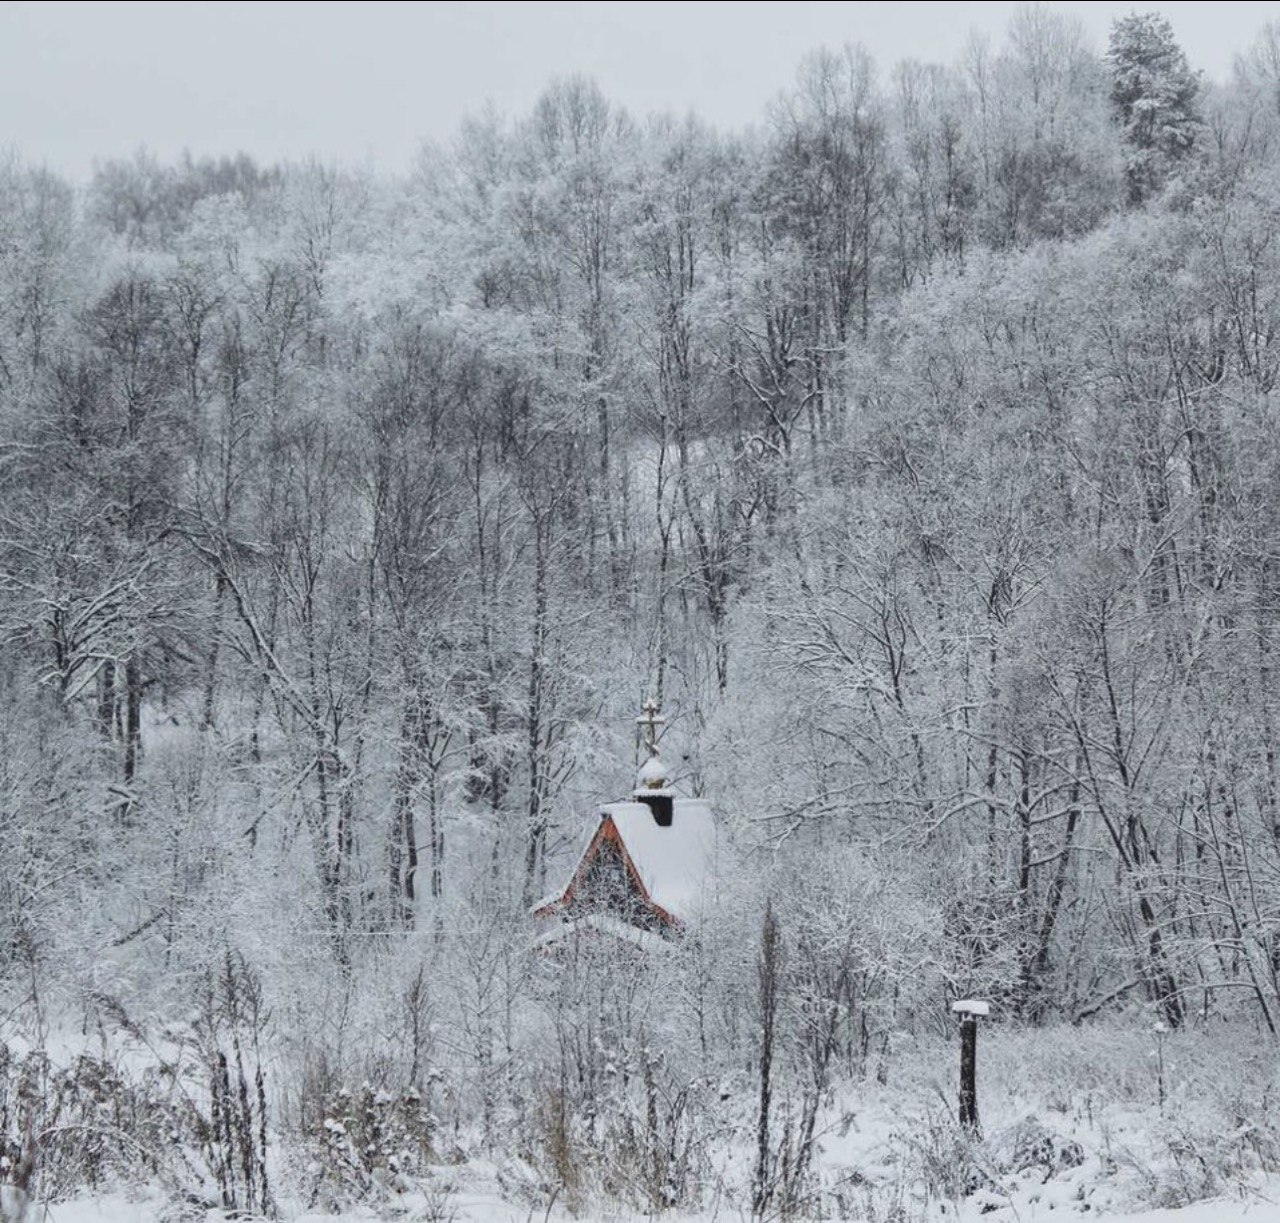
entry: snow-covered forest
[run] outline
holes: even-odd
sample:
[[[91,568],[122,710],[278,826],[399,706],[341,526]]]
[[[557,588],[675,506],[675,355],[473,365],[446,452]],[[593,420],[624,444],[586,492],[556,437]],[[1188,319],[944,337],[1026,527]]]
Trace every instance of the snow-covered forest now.
[[[1280,1166],[1280,23],[1263,28],[1228,81],[1206,81],[1161,16],[1135,13],[1093,48],[1074,18],[1035,6],[949,64],[875,65],[859,46],[815,52],[748,131],[624,112],[591,80],[555,80],[528,115],[479,114],[402,178],[328,164],[132,157],[73,187],[23,149],[0,165],[0,1218],[115,1193],[124,1219],[353,1213],[414,1218],[935,1218],[935,1212],[1166,1208],[1268,1183]],[[644,753],[635,717],[651,695],[669,719],[660,747],[680,794],[712,803],[723,847],[701,919],[659,952],[591,940],[540,954],[529,909],[572,871],[600,804],[629,794]],[[989,999],[979,1052],[982,1138],[956,1122],[956,998]]]

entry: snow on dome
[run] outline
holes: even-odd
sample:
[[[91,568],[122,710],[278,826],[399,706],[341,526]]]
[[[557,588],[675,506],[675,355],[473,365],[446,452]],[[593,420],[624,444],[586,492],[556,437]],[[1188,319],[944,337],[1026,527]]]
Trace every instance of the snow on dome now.
[[[668,779],[667,769],[659,756],[653,755],[646,760],[639,770],[637,781],[637,791],[652,791],[665,789]]]

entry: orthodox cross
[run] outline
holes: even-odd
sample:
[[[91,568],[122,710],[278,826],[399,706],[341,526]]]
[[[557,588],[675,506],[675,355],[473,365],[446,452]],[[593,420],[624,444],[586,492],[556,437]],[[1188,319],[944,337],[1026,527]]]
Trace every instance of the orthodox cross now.
[[[666,723],[666,719],[659,713],[660,707],[656,701],[651,696],[642,706],[643,716],[636,718],[636,723],[644,728],[645,742],[649,756],[653,757],[658,754],[657,741],[658,728]]]

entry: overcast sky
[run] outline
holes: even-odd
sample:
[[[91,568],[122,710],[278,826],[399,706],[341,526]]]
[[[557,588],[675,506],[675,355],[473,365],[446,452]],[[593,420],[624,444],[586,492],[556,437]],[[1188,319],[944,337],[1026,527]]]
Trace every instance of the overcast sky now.
[[[999,37],[1018,3],[252,3],[0,3],[0,147],[12,145],[28,160],[83,178],[96,158],[124,156],[143,145],[166,160],[189,148],[196,156],[244,150],[265,161],[316,155],[326,160],[364,161],[394,172],[407,168],[422,139],[447,140],[463,116],[491,101],[505,114],[525,112],[551,77],[580,71],[596,78],[609,97],[639,115],[652,110],[695,111],[723,128],[758,121],[768,101],[787,85],[802,54],[818,45],[862,41],[884,70],[903,57],[951,60],[974,27]],[[1168,16],[1193,65],[1219,78],[1264,22],[1280,15],[1280,3],[1060,3],[1049,7],[1078,13],[1101,50],[1115,15],[1156,6]]]

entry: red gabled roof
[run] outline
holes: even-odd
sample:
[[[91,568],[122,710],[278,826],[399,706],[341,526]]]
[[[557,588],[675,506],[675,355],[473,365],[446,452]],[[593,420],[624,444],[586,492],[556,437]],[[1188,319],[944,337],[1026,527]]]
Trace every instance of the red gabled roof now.
[[[606,812],[585,851],[575,872],[562,893],[543,902],[534,909],[534,916],[553,916],[573,903],[581,884],[605,842],[611,842],[621,856],[628,877],[636,894],[650,911],[668,926],[679,926],[678,918],[653,900],[632,858],[612,816]]]

